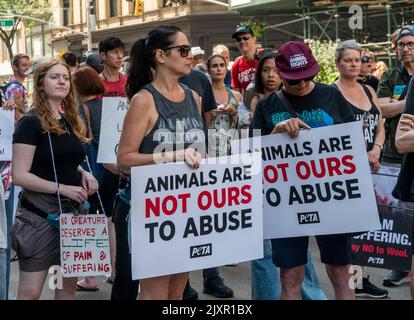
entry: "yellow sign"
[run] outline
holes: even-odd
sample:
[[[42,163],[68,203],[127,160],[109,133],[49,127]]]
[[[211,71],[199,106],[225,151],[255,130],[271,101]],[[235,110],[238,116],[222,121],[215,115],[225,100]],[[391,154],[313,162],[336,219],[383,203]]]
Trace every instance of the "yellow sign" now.
[[[142,16],[143,14],[144,1],[142,0],[135,0],[135,10],[134,15],[137,16]]]

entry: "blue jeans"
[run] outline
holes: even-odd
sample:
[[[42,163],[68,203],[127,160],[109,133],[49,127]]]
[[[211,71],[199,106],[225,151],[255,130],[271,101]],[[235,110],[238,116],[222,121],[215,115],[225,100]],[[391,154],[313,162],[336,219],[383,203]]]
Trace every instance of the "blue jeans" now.
[[[7,261],[6,250],[1,248],[0,249],[0,300],[6,300],[7,298],[7,290],[6,279],[7,267],[6,269]]]
[[[252,297],[253,300],[279,300],[281,296],[281,289],[278,268],[273,264],[272,257],[272,249],[270,240],[264,240],[264,258],[251,261],[251,275]],[[308,253],[308,261],[305,267],[305,274],[301,292],[304,300],[327,300],[325,295],[320,286],[313,264],[309,250]]]
[[[10,233],[12,226],[13,222],[13,218],[14,212],[13,213],[14,197],[14,187],[12,184],[11,187],[10,194],[8,200],[5,201],[5,205],[7,222],[7,231],[8,245],[6,251],[6,272],[5,279],[6,295],[6,299],[8,299],[10,275],[10,271],[11,251],[11,242]]]

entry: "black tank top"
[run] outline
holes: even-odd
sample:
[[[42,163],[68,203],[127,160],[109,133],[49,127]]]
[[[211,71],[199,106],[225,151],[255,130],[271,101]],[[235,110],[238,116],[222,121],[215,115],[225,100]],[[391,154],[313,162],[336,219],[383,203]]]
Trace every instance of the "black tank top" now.
[[[153,153],[155,148],[162,143],[164,147],[159,151],[173,151],[185,149],[192,145],[202,151],[205,150],[204,145],[205,141],[203,127],[203,122],[191,90],[186,86],[180,83],[185,92],[185,99],[180,102],[174,102],[168,99],[158,92],[152,84],[145,85],[144,88],[152,94],[157,112],[159,116],[153,128],[144,138],[139,149],[139,153],[149,154]]]
[[[378,128],[379,120],[380,113],[378,108],[373,101],[371,92],[366,85],[361,84],[371,104],[371,107],[369,111],[362,110],[354,105],[348,101],[349,106],[350,105],[354,115],[355,120],[361,122],[365,141],[366,143],[367,151],[369,151],[373,148],[375,141],[376,133]]]

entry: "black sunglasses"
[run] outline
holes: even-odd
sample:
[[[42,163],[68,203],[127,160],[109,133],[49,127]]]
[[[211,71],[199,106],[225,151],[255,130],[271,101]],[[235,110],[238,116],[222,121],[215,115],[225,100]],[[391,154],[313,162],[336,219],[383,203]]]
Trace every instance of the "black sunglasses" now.
[[[362,56],[361,58],[361,62],[364,63],[372,62],[372,58],[368,56]]]
[[[296,80],[289,80],[285,79],[286,82],[290,85],[295,85],[299,84],[302,80],[306,82],[312,81],[313,80],[315,76],[312,76],[307,78]]]
[[[182,57],[184,58],[188,56],[191,51],[191,46],[185,45],[176,45],[178,46],[174,46],[163,49],[162,50],[166,51],[172,49],[178,48],[181,56]]]
[[[252,37],[246,36],[242,36],[244,37],[237,37],[236,40],[237,42],[241,42],[242,40],[247,41]]]

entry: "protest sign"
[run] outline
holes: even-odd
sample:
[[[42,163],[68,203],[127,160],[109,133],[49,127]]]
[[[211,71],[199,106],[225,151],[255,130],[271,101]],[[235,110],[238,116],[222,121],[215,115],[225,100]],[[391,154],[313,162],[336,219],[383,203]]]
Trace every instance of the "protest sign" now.
[[[100,136],[97,161],[99,163],[106,163],[115,164],[116,162],[118,147],[123,125],[124,118],[129,106],[128,103],[127,98],[119,97],[104,97],[102,104],[102,112]]]
[[[295,140],[284,133],[253,138],[249,140],[256,140],[260,139],[261,143],[249,141],[233,141],[232,150],[240,150],[240,144],[253,145],[252,150],[261,152],[263,161],[262,166],[263,173],[264,235],[265,239],[357,232],[380,229],[380,224],[364,140],[359,121],[345,124],[316,128],[309,130],[303,130]]]
[[[397,181],[399,168],[396,168],[383,166],[378,173],[372,175],[377,202],[382,223],[382,229],[360,235],[352,238],[352,248],[354,255],[354,264],[393,270],[404,270],[409,271],[411,268],[411,258],[412,250],[411,248],[414,205],[411,203],[404,203],[399,201],[392,196],[392,191]]]
[[[229,157],[223,157],[227,164],[209,164],[204,160],[199,169],[193,170],[183,163],[175,163],[136,167],[132,170],[131,243],[133,280],[196,270],[255,259],[263,257],[262,206],[262,194],[260,169],[254,175],[249,164],[234,164]],[[260,164],[260,154],[256,154],[254,160]]]
[[[111,273],[111,269],[109,245],[108,230],[107,219],[105,215],[84,215],[62,214],[60,217],[60,233],[61,265],[63,277],[96,276],[101,275],[107,275]]]
[[[12,140],[14,129],[14,110],[12,111],[5,110],[0,107],[0,161],[12,161]]]

